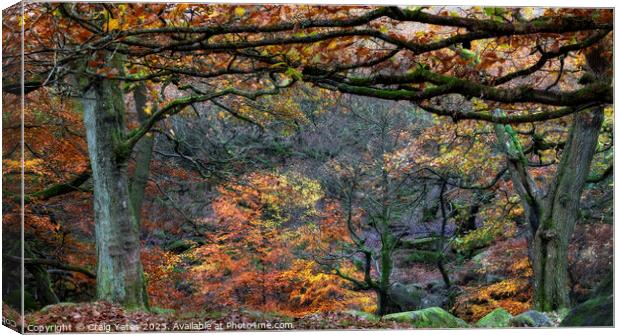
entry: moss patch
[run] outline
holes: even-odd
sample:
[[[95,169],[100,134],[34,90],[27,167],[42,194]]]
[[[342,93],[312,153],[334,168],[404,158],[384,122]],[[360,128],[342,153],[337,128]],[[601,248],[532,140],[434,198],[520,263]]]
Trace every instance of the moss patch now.
[[[384,320],[409,323],[416,328],[461,328],[468,327],[468,324],[464,321],[456,317],[439,307],[433,307],[422,310],[390,314],[383,317]]]
[[[507,327],[509,326],[509,322],[512,317],[512,315],[503,308],[497,308],[482,318],[476,323],[476,327],[485,328],[496,328]]]
[[[561,327],[592,326],[613,326],[613,276],[610,274],[604,279],[595,292],[594,297],[578,305],[570,311],[560,324]]]
[[[380,320],[380,317],[374,314],[356,310],[348,310],[344,312],[358,318],[369,321],[375,322]]]

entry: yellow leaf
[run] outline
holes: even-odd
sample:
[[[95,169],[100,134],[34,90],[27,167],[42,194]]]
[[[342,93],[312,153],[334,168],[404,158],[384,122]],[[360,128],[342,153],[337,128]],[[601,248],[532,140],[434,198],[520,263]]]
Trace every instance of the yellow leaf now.
[[[108,30],[113,30],[118,29],[119,25],[118,19],[110,19],[108,22]]]
[[[236,7],[234,11],[235,15],[239,16],[243,16],[245,13],[245,9],[241,7]]]
[[[327,49],[330,50],[336,49],[338,47],[338,43],[337,40],[333,39],[335,40],[333,40],[328,44]]]

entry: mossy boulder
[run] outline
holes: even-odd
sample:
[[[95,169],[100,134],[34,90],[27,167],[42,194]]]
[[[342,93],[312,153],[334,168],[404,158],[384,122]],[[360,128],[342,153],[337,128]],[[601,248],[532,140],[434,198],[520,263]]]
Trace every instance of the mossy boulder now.
[[[597,297],[588,300],[578,305],[570,311],[568,315],[561,321],[560,326],[563,327],[576,327],[607,326],[613,326],[613,295],[605,297]]]
[[[540,312],[534,310],[530,310],[513,317],[509,322],[509,326],[514,327],[548,327],[552,326],[551,320],[544,314]]]
[[[348,310],[344,312],[360,319],[361,319],[373,322],[379,321],[380,317],[374,314],[356,310]]]
[[[609,274],[599,286],[592,297],[584,302],[574,307],[560,323],[560,327],[573,327],[584,326],[588,327],[595,326],[613,326],[613,277]]]
[[[482,318],[476,323],[476,327],[483,328],[496,328],[509,327],[509,322],[512,316],[509,312],[502,308],[497,308]]]
[[[464,321],[454,316],[440,307],[433,307],[420,310],[390,314],[384,316],[383,320],[402,322],[411,324],[415,328],[464,328],[470,326]]]

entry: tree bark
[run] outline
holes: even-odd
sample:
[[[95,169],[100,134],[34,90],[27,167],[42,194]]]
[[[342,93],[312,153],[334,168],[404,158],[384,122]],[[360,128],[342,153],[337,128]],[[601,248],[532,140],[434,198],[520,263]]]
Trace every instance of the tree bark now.
[[[96,245],[98,261],[97,268],[97,298],[109,301],[133,308],[143,308],[148,306],[140,254],[139,228],[129,198],[127,163],[127,150],[122,141],[125,134],[125,110],[122,92],[117,81],[102,79],[95,79],[84,94],[82,100],[89,155],[91,164],[94,190],[94,207],[96,234]]]
[[[136,143],[134,150],[135,170],[131,179],[130,190],[130,197],[131,203],[136,219],[138,226],[140,226],[141,220],[141,211],[144,195],[145,188],[147,184],[149,176],[149,171],[153,148],[154,143],[154,139],[151,133],[148,133]],[[144,84],[140,83],[133,92],[137,116],[140,124],[144,124],[150,115],[147,112],[147,91]]]
[[[496,125],[496,134],[507,156],[508,164],[514,189],[520,197],[525,211],[525,215],[531,231],[528,240],[530,247],[530,259],[534,273],[534,303],[536,310],[549,311],[570,307],[568,265],[568,245],[578,218],[580,198],[589,173],[591,163],[596,150],[600,128],[603,120],[602,107],[596,107],[576,114],[555,176],[545,195],[537,188],[527,171],[527,161],[516,135],[509,126]]]
[[[447,222],[447,215],[445,205],[445,200],[444,196],[446,191],[447,184],[444,180],[442,183],[439,199],[442,219],[440,235],[438,243],[437,252],[437,264],[436,264],[444,282],[446,288],[450,288],[451,284],[448,272],[445,268],[444,264],[445,250],[444,252],[445,242],[445,234]]]
[[[39,300],[43,306],[60,303],[60,301],[58,297],[54,291],[52,286],[52,282],[49,274],[45,268],[41,264],[24,263],[26,270],[32,274],[34,278],[36,285],[36,292]],[[33,255],[29,247],[27,245],[25,248],[25,257],[32,257]]]
[[[89,277],[94,279],[96,278],[96,274],[84,267],[68,264],[62,263],[62,262],[50,259],[36,258],[23,258],[24,265],[36,265],[45,266],[57,269],[62,270],[81,273]],[[3,254],[2,259],[10,262],[17,263],[22,263],[22,258],[20,257]]]
[[[392,305],[390,296],[389,292],[378,287],[375,290],[377,297],[377,315],[382,316],[383,316],[392,312],[391,307]]]
[[[384,240],[380,253],[380,261],[381,267],[380,280],[377,284],[378,288],[376,289],[378,301],[378,314],[382,316],[391,312],[393,304],[390,297],[389,290],[391,285],[390,278],[392,270],[393,263],[391,255],[391,251],[389,247],[389,240],[387,241]],[[385,237],[390,238],[390,236],[385,236]]]
[[[590,170],[590,166],[597,146],[599,132],[603,119],[602,108],[596,108],[591,110],[582,112],[576,115],[556,175],[547,195],[543,202],[540,225],[534,236],[532,264],[535,276],[534,283],[534,301],[537,308],[544,311],[570,307],[568,265],[568,245],[578,218],[580,198]]]
[[[496,134],[507,155],[509,168],[514,186],[522,201],[532,234],[529,239],[531,261],[534,274],[534,305],[537,310],[548,311],[570,307],[570,295],[568,265],[568,246],[578,219],[581,196],[590,171],[590,166],[597,148],[599,133],[604,117],[602,106],[596,106],[575,114],[554,179],[548,188],[547,193],[543,195],[529,175],[527,169],[528,163],[516,135],[508,125],[504,126],[496,125]],[[599,45],[586,51],[586,78],[602,83],[611,83],[610,75],[611,65],[603,55],[603,47]]]

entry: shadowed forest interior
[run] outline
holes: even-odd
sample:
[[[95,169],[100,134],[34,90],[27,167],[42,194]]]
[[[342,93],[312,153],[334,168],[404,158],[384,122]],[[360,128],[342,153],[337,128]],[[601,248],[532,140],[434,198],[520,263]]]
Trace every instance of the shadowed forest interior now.
[[[389,7],[364,6],[78,3],[27,3],[3,10],[3,288],[3,317],[17,319],[23,307],[27,324],[123,322],[171,323],[175,320],[231,320],[292,322],[295,329],[607,326],[613,325],[613,9],[461,7]],[[20,244],[22,200],[24,204],[24,253]],[[24,262],[25,280],[21,287],[19,265]],[[22,168],[25,187],[21,197]]]

